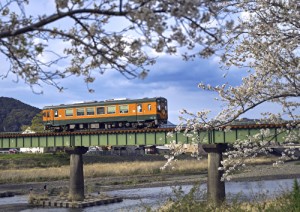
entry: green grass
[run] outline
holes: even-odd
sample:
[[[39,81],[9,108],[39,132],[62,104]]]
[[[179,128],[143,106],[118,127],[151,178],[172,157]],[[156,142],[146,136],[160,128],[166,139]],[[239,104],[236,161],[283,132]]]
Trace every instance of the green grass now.
[[[267,199],[259,199],[251,202],[239,201],[239,197],[237,196],[235,201],[229,203],[225,201],[222,205],[216,205],[210,202],[204,201],[199,201],[199,185],[195,185],[188,194],[184,194],[180,188],[175,190],[174,189],[175,198],[171,199],[163,206],[157,211],[162,212],[179,212],[183,211],[196,212],[209,212],[214,211],[219,212],[223,211],[230,212],[250,212],[254,211],[273,212],[296,212],[300,211],[300,189],[298,181],[295,178],[292,191],[283,192],[282,195],[276,198],[271,200]],[[149,212],[152,211],[151,208],[147,208]],[[202,196],[206,195],[202,190]],[[205,197],[202,199],[206,199]]]
[[[58,167],[69,164],[69,155],[64,153],[52,154],[53,153],[39,154],[25,154],[19,153],[21,154],[1,154],[0,157],[0,166],[1,170],[10,169],[29,168],[40,167],[38,168],[54,167]]]

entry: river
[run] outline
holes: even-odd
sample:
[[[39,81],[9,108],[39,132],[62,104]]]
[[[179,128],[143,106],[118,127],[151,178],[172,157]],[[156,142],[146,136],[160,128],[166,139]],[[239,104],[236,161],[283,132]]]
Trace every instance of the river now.
[[[101,211],[105,212],[118,211],[145,211],[147,206],[153,208],[158,207],[168,200],[170,198],[175,198],[174,188],[175,187],[165,186],[163,187],[145,188],[118,190],[107,192],[105,194],[119,196],[123,198],[123,202],[106,205],[90,207],[81,209],[59,208],[35,208],[22,210],[22,212],[63,212],[97,212]],[[286,191],[291,190],[293,183],[293,179],[281,179],[279,180],[270,180],[246,182],[226,182],[225,184],[227,201],[230,201],[238,196],[238,200],[258,200],[262,198],[273,198],[281,194]],[[28,195],[19,196],[4,198],[0,198],[0,205],[27,203]],[[199,192],[197,192],[199,199],[205,199],[204,194],[206,191],[206,183],[199,186]],[[193,186],[191,185],[185,185],[181,187],[182,193],[188,193]],[[175,188],[178,192],[179,187]],[[297,179],[299,182],[300,178]]]

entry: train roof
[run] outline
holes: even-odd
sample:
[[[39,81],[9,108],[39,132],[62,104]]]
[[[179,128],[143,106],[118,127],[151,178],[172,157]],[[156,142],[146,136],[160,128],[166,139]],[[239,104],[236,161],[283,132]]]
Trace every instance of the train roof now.
[[[150,98],[132,99],[111,99],[103,101],[94,101],[78,103],[68,104],[54,105],[50,106],[46,106],[42,109],[49,109],[64,108],[83,107],[89,106],[91,107],[96,106],[120,104],[140,103],[142,103],[151,101],[155,101],[159,99],[163,99],[166,100],[166,98],[162,97],[152,97],[154,98]]]

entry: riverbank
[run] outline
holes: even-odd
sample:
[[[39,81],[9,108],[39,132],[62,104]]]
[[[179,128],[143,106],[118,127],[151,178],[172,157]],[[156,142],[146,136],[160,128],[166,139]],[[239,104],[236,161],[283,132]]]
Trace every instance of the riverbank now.
[[[101,194],[105,194],[106,192],[115,191],[126,189],[145,188],[150,188],[166,186],[191,185],[195,183],[205,183],[207,179],[207,172],[206,171],[190,174],[161,174],[143,175],[121,176],[113,176],[93,178],[85,178],[85,193],[91,193],[98,192]],[[274,167],[270,164],[250,165],[242,172],[236,174],[232,177],[232,181],[253,181],[268,180],[300,178],[300,161],[293,161],[291,162],[287,162],[279,167]],[[22,183],[0,184],[0,191],[12,192],[18,195],[24,195],[29,194],[30,189],[37,193],[42,192],[45,184],[47,185],[47,191],[50,195],[59,196],[68,194],[68,180],[60,180],[56,181],[34,182]],[[0,205],[0,211],[18,211],[30,209],[31,205],[20,203],[16,204]]]
[[[86,193],[97,192],[102,192],[114,190],[134,188],[149,187],[172,186],[206,182],[207,178],[207,171],[200,171],[202,172],[186,173],[159,174],[143,175],[119,176],[111,176],[91,178],[85,178],[85,189]],[[231,181],[257,181],[262,180],[285,179],[300,178],[300,161],[291,161],[285,163],[278,167],[274,167],[270,164],[249,165],[243,171],[232,176]],[[27,194],[30,189],[34,190],[38,192],[42,191],[45,184],[47,185],[48,192],[51,194],[60,194],[68,192],[68,180],[58,180],[56,181],[33,182],[23,183],[12,183],[0,184],[0,191],[5,192],[13,192],[17,194]]]

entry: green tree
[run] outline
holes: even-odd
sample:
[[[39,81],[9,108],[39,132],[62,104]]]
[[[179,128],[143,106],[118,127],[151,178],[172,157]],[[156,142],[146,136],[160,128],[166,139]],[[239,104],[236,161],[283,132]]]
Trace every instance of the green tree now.
[[[32,131],[37,132],[42,132],[44,130],[44,126],[42,120],[42,113],[39,113],[35,116],[34,116],[31,122],[31,126],[30,126]]]
[[[30,128],[31,131],[36,132],[40,132],[44,131],[44,126],[42,120],[42,112],[41,112],[37,114],[33,117],[33,118],[31,122],[31,125],[23,125],[21,128],[22,132],[23,132],[29,128]]]

